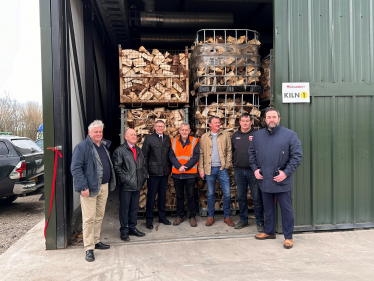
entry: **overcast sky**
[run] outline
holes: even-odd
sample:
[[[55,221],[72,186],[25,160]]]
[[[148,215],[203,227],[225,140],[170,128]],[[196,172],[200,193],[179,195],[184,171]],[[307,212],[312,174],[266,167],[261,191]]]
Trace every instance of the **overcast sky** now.
[[[0,96],[6,91],[10,93],[11,97],[21,102],[28,101],[36,101],[42,103],[41,70],[40,35],[39,10],[39,0],[0,0],[0,33],[1,37],[0,42]]]

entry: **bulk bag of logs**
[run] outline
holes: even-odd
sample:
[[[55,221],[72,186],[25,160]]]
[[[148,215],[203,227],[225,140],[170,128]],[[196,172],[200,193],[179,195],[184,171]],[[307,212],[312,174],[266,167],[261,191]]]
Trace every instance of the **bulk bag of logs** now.
[[[165,134],[170,136],[171,138],[176,137],[179,133],[179,129],[181,125],[186,119],[186,112],[182,109],[168,110],[163,107],[159,107],[152,109],[144,109],[140,108],[134,109],[126,109],[124,118],[125,122],[125,130],[128,128],[133,128],[136,132],[138,137],[136,145],[137,145],[141,148],[144,141],[145,136],[153,133],[156,120],[161,120],[165,122],[166,127]]]
[[[188,103],[189,82],[188,57],[188,51],[174,55],[169,54],[168,52],[162,53],[158,50],[154,48],[151,53],[142,46],[138,50],[126,49],[122,50],[119,46],[120,89],[120,102],[124,104],[135,103],[143,103],[141,104],[152,103]]]
[[[258,38],[259,34],[257,32],[248,30],[231,30],[221,31],[215,30],[211,31],[205,30],[200,30],[197,34],[197,38],[194,49],[191,56],[191,61],[192,77],[194,84],[194,89],[197,90],[202,86],[208,86],[209,92],[216,92],[225,91],[224,86],[243,86],[244,91],[258,91],[259,87],[245,87],[250,85],[254,86],[259,85],[259,79],[260,73],[259,68],[261,64],[259,50],[261,44]],[[235,36],[227,35],[229,32],[234,33]],[[209,32],[213,32],[212,36],[208,36]],[[245,35],[238,36],[243,32]],[[218,35],[222,33],[226,35]]]
[[[212,116],[218,116],[221,121],[221,128],[230,133],[235,132],[239,126],[239,119],[242,114],[247,113],[254,117],[254,126],[257,127],[260,122],[261,111],[258,110],[259,105],[254,105],[248,101],[246,101],[244,97],[248,97],[248,94],[240,94],[232,95],[226,94],[224,95],[216,95],[216,101],[205,96],[197,97],[196,100],[194,116],[194,122],[195,136],[200,137],[209,130],[209,118]]]

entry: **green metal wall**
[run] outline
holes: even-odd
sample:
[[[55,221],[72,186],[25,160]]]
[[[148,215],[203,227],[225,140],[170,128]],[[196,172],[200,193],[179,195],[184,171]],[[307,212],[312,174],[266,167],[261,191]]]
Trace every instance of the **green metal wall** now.
[[[374,194],[373,190],[374,176],[373,166],[374,128],[374,22],[374,0],[274,0],[274,52],[275,64],[274,79],[275,107],[281,110],[281,124],[297,132],[302,144],[304,155],[303,162],[296,172],[294,180],[293,205],[295,216],[295,230],[331,229],[365,227],[374,227]],[[310,82],[311,104],[282,104],[282,82]],[[281,232],[281,224],[279,219],[277,229]]]

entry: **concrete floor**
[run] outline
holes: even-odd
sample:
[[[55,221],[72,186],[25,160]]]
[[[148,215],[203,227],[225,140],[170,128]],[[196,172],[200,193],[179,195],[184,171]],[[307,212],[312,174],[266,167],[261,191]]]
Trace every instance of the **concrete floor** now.
[[[150,243],[164,241],[174,241],[217,238],[238,237],[252,236],[257,233],[257,229],[253,213],[249,213],[249,222],[250,226],[239,230],[230,227],[223,222],[223,212],[217,212],[215,223],[210,227],[206,227],[205,224],[207,217],[203,217],[197,216],[196,219],[199,226],[192,228],[189,223],[188,218],[178,226],[167,226],[158,223],[158,215],[155,211],[154,218],[154,229],[150,230],[146,228],[146,222],[144,218],[138,219],[138,223],[137,228],[141,231],[146,233],[145,237],[139,238],[134,236],[130,236],[130,243]],[[103,221],[101,236],[104,243],[124,243],[120,238],[120,233],[119,231],[120,225],[118,216],[119,208],[118,192],[115,191],[110,194],[106,208],[106,212]],[[239,214],[231,217],[235,224],[239,221]],[[175,220],[176,216],[168,216],[168,219],[172,222]],[[83,246],[83,243],[76,243],[72,246]]]
[[[139,220],[139,229],[148,233],[144,238],[133,237],[129,243],[119,240],[118,203],[112,196],[108,203],[107,213],[104,219],[102,241],[111,245],[111,250],[95,250],[96,262],[89,263],[84,260],[85,253],[82,245],[78,243],[63,250],[46,251],[43,234],[44,220],[39,223],[4,253],[0,257],[0,280],[167,280],[368,280],[373,280],[374,272],[374,230],[363,230],[336,232],[294,234],[294,247],[289,250],[283,248],[283,235],[278,235],[276,240],[261,241],[254,239],[255,229],[253,219],[251,226],[238,231],[224,224],[222,215],[217,216],[217,222],[209,228],[204,225],[205,219],[198,217],[198,227],[192,229],[186,221],[177,227],[154,224],[155,228],[151,231],[146,229],[143,220]],[[238,222],[237,215],[233,221]]]
[[[252,237],[186,241],[137,244],[111,243],[111,249],[103,251],[95,250],[96,262],[89,263],[84,260],[84,250],[80,247],[70,247],[64,250],[46,251],[43,236],[43,222],[40,222],[23,237],[4,253],[0,257],[0,280],[160,280],[373,280],[374,272],[374,230],[369,230],[300,234],[294,235],[294,248],[290,250],[282,249],[283,239],[280,234],[276,240],[257,241]]]

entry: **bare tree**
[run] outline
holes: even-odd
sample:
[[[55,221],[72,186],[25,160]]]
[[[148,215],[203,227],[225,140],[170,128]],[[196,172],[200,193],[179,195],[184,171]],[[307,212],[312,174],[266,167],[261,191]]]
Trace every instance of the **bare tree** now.
[[[0,131],[5,132],[11,132],[15,135],[27,137],[31,139],[35,139],[37,130],[40,125],[43,122],[42,117],[42,107],[39,103],[32,101],[21,103],[11,98],[10,94],[5,92],[3,95],[0,95]]]

